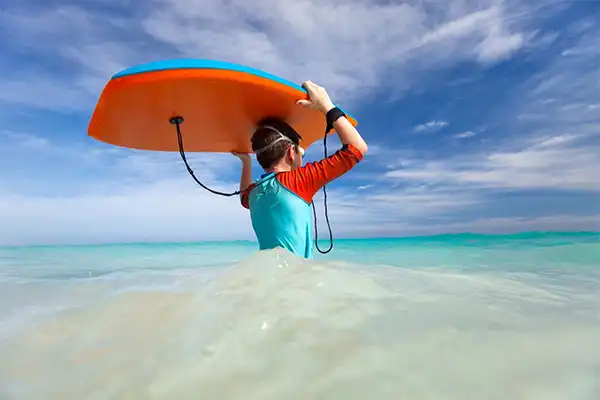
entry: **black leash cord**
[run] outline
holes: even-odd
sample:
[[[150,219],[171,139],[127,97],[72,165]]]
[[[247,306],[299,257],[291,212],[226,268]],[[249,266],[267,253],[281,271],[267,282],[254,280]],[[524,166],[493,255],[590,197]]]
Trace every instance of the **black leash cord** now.
[[[314,203],[313,199],[312,204],[314,219],[315,241],[315,245],[320,254],[327,254],[332,250],[333,246],[333,239],[332,232],[328,216],[327,199],[326,185],[323,186],[324,202],[324,207],[325,217],[327,224],[329,232],[330,242],[329,248],[325,251],[321,250],[318,244],[318,237],[317,220],[316,209]],[[324,158],[328,158],[327,145],[327,134],[329,130],[327,127],[323,140],[324,148]]]
[[[229,197],[242,194],[249,190],[251,188],[246,188],[245,190],[228,193],[220,192],[212,189],[201,183],[196,177],[188,163],[185,155],[183,141],[180,126],[183,122],[184,118],[180,116],[177,116],[170,119],[169,122],[176,127],[180,155],[186,167],[188,172],[197,184],[206,190],[214,194]],[[327,222],[330,238],[330,248],[323,252],[319,247],[318,242],[317,218],[314,204],[314,200],[311,202],[313,210],[315,235],[315,244],[318,251],[322,254],[327,254],[333,249],[333,236],[328,216],[327,199],[327,195],[325,186],[323,186],[324,198],[325,217]],[[326,142],[329,129],[326,129],[323,141],[325,158],[327,158],[327,147]],[[272,177],[261,182],[261,184],[273,178],[278,174],[274,174]]]

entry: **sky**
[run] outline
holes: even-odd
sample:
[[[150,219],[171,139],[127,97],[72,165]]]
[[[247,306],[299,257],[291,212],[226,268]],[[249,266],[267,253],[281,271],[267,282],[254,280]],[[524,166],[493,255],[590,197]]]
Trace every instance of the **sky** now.
[[[334,238],[420,235],[463,232],[504,233],[538,230],[600,230],[600,33],[598,1],[436,0],[403,1],[327,0],[189,0],[107,1],[4,0],[0,15],[0,245],[225,240],[254,240],[249,214],[234,197],[215,196],[198,187],[188,174],[178,153],[160,153],[122,148],[100,143],[87,135],[87,126],[101,92],[113,74],[140,63],[177,58],[215,59],[254,67],[298,83],[309,79],[325,87],[334,101],[358,119],[357,127],[369,145],[369,153],[351,172],[327,186],[329,216]],[[216,189],[231,192],[239,188],[240,161],[229,154],[197,153],[187,157],[199,180]],[[328,239],[321,193],[315,198],[320,238]],[[324,154],[321,140],[307,149],[307,161],[317,160]],[[341,143],[334,138],[327,140],[330,154]],[[254,178],[262,172],[254,160]]]

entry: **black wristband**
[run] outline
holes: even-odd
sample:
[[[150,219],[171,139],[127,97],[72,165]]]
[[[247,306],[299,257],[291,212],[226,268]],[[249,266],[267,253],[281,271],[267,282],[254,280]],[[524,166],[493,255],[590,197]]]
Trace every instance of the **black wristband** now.
[[[337,107],[334,107],[326,113],[326,121],[327,123],[326,132],[328,132],[333,129],[333,125],[336,120],[343,116],[346,117],[346,115],[342,110]]]

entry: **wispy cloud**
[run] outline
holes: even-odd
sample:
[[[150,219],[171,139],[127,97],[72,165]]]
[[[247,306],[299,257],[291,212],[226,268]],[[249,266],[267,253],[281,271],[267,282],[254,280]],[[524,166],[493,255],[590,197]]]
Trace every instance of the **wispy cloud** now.
[[[247,211],[240,206],[238,196],[223,197],[210,194],[196,184],[189,175],[178,153],[150,153],[110,147],[100,149],[88,146],[56,146],[30,134],[11,134],[11,145],[0,149],[1,160],[0,185],[0,244],[52,243],[75,243],[162,240],[219,240],[233,236],[250,239],[252,233]],[[190,154],[187,159],[200,181],[217,191],[230,192],[237,190],[239,185],[239,160],[228,154]],[[39,159],[46,165],[46,169],[39,170]],[[26,158],[34,162],[15,163]]]
[[[497,134],[493,139],[493,148],[481,147],[475,152],[447,156],[432,160],[413,158],[408,166],[391,170],[386,173],[387,178],[410,181],[443,183],[480,188],[584,190],[594,192],[600,191],[600,127],[600,116],[594,106],[600,102],[600,72],[595,61],[600,55],[597,27],[588,26],[580,40],[570,48],[576,56],[566,58],[559,56],[545,69],[514,90],[516,96],[507,102],[503,112],[495,117],[506,119],[502,129],[510,135]],[[537,118],[513,119],[510,114],[537,116]],[[464,132],[463,137],[473,136]]]
[[[421,133],[431,133],[439,130],[449,125],[449,122],[445,121],[434,120],[415,126],[413,129],[414,132]]]
[[[24,4],[7,10],[0,15],[0,23],[11,36],[15,47],[25,48],[29,54],[52,55],[69,69],[54,73],[30,66],[2,82],[0,100],[55,109],[89,107],[110,75],[127,66],[159,58],[201,56],[252,65],[297,81],[311,79],[326,85],[337,99],[357,100],[365,96],[365,90],[378,88],[383,84],[407,85],[415,79],[412,73],[419,71],[425,61],[439,68],[467,58],[485,63],[510,55],[523,44],[523,33],[511,11],[490,0],[481,5],[459,2],[450,3],[375,4],[357,0],[341,4],[334,2],[281,2],[264,0],[250,4],[241,0],[226,3],[210,0],[154,0],[141,7],[116,10],[89,5],[82,7],[62,5],[45,8],[33,8]]]
[[[3,140],[5,144],[9,144],[18,148],[22,148],[45,149],[52,145],[49,140],[40,136],[32,134],[6,130],[4,131],[0,131],[0,136]]]
[[[129,187],[112,188],[112,193],[82,194],[71,196],[25,196],[16,194],[0,196],[0,217],[3,223],[0,229],[0,237],[3,244],[52,243],[77,243],[172,240],[220,240],[234,237],[251,239],[251,229],[247,213],[240,207],[238,198],[223,198],[211,195],[199,188],[189,179],[180,179],[152,183],[134,184]]]
[[[597,231],[600,227],[600,214],[581,216],[570,214],[562,214],[542,217],[518,217],[496,218],[485,218],[463,221],[456,223],[446,222],[439,225],[437,229],[429,224],[416,223],[412,221],[401,221],[404,235],[422,235],[452,233],[465,233],[506,234],[531,231]],[[353,231],[352,236],[359,237],[368,237],[372,235],[393,236],[398,234],[399,221],[382,221],[376,226],[372,224],[359,226]]]
[[[389,178],[425,182],[462,184],[478,188],[580,189],[585,190],[600,191],[600,177],[597,172],[600,168],[600,155],[596,141],[591,141],[587,135],[577,136],[567,136],[561,135],[530,145],[511,150],[502,150],[429,161],[413,162],[414,166],[389,171],[384,175]]]
[[[472,137],[476,135],[476,133],[472,131],[465,131],[454,135],[455,138],[459,139],[463,139]]]
[[[524,45],[526,35],[521,32],[511,33],[506,22],[506,10],[500,6],[498,2],[491,2],[489,8],[479,11],[475,11],[464,16],[447,22],[430,31],[421,38],[421,46],[433,43],[446,45],[449,40],[462,40],[462,43],[454,43],[454,48],[458,47],[465,51],[470,46],[469,54],[475,56],[479,62],[493,62],[508,57]]]

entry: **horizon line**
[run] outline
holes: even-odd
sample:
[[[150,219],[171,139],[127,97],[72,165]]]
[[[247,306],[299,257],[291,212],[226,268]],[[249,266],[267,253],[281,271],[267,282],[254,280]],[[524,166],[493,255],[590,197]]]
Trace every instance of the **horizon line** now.
[[[241,239],[233,239],[229,240],[159,240],[137,241],[104,242],[72,243],[53,243],[21,244],[8,245],[0,244],[0,249],[43,247],[96,247],[150,245],[207,245],[232,244],[236,243],[243,244],[258,244],[257,240]],[[431,234],[388,236],[358,237],[345,237],[334,239],[334,246],[336,241],[350,242],[354,241],[377,240],[428,239],[453,236],[477,236],[481,237],[490,236],[496,237],[507,236],[513,236],[555,234],[556,235],[564,234],[575,235],[600,235],[600,230],[596,231],[588,230],[555,231],[551,230],[527,230],[508,233],[495,233],[473,232],[469,231],[463,232],[454,232]],[[329,239],[319,239],[318,243],[327,242]]]

